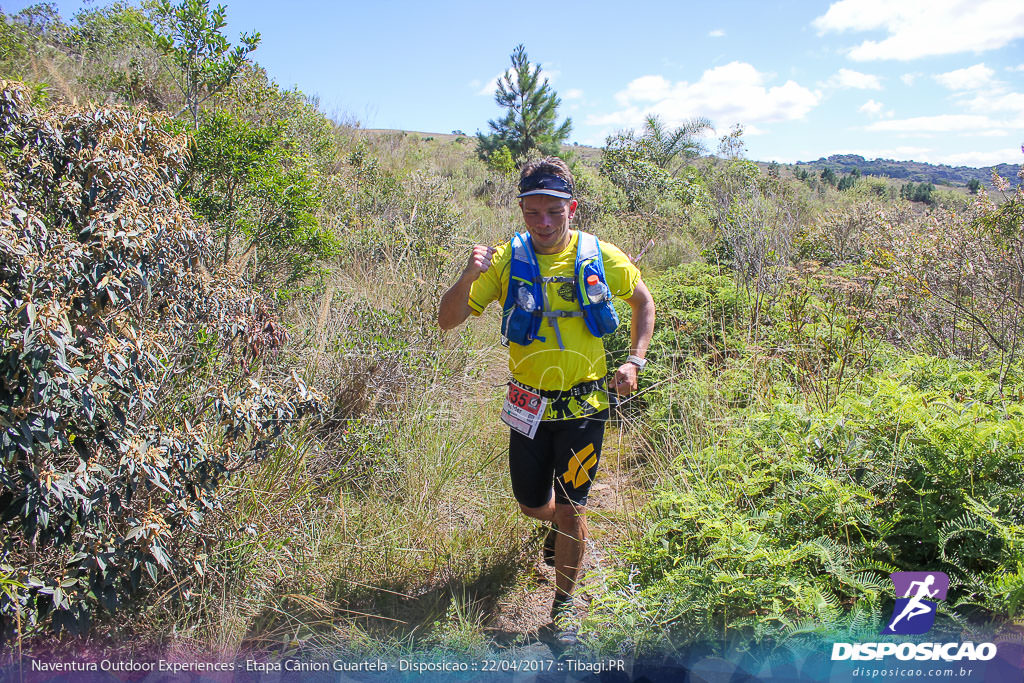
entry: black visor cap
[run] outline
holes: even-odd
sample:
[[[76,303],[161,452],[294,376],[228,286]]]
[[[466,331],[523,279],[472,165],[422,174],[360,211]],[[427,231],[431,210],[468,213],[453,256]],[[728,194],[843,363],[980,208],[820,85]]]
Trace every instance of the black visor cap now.
[[[546,195],[564,199],[572,199],[572,188],[566,180],[556,175],[547,173],[534,173],[522,179],[519,184],[519,198],[535,195]]]

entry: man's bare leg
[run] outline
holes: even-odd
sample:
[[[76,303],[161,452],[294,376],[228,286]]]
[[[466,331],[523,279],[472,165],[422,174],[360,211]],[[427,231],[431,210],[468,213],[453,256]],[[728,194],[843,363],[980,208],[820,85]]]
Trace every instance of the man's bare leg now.
[[[553,522],[555,517],[555,506],[554,497],[553,493],[549,500],[545,505],[538,507],[528,507],[520,503],[519,506],[522,512],[528,516],[542,521]]]
[[[581,571],[587,528],[585,513],[586,507],[569,503],[556,505],[554,520],[559,530],[555,548],[556,595],[568,596],[573,593]]]
[[[555,504],[553,495],[546,505],[533,508],[520,505],[522,512],[528,516],[547,522],[554,522],[558,527],[558,534],[555,549],[556,595],[568,596],[572,594],[579,576],[584,552],[584,543],[587,533],[585,507],[570,503],[564,504]]]
[[[547,522],[553,522],[557,527],[558,532],[555,543],[555,557],[556,589],[551,614],[556,630],[555,640],[560,647],[572,647],[579,641],[575,626],[559,621],[560,617],[571,616],[573,611],[572,595],[581,571],[587,529],[584,506],[569,503],[556,505],[553,494],[546,505],[533,508],[520,505],[521,510],[528,516]]]

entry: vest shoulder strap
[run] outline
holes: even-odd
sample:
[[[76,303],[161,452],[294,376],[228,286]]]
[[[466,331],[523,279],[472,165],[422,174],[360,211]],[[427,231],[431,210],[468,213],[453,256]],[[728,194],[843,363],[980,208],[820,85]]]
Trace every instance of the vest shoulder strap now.
[[[578,231],[577,266],[584,262],[601,256],[601,252],[598,238],[592,234]]]
[[[532,249],[528,242],[529,236],[521,233],[516,233],[513,237],[511,241],[513,252],[512,259],[523,262],[531,265],[534,261],[532,257]]]

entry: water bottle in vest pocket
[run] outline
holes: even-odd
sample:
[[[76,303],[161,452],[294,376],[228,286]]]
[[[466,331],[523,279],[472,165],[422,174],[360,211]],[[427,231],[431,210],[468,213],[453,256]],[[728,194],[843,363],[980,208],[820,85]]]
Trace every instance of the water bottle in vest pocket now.
[[[613,304],[613,298],[603,276],[603,265],[599,257],[585,263],[580,273],[584,285],[583,290],[586,296],[585,300],[581,302],[585,316],[585,322],[593,335],[600,337],[613,333],[619,324],[619,318]]]
[[[534,314],[537,304],[532,285],[518,279],[512,281],[509,299],[512,307],[504,312],[502,323],[502,334],[508,341],[522,345],[527,345],[536,337],[539,326],[539,321]]]

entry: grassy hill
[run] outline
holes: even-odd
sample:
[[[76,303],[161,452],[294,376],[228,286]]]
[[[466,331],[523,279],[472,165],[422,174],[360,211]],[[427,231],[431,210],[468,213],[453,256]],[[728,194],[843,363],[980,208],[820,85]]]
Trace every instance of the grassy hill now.
[[[804,169],[816,175],[828,167],[838,175],[847,174],[855,170],[864,175],[917,183],[927,182],[952,187],[964,187],[972,180],[977,180],[989,190],[993,189],[991,173],[995,172],[1010,182],[1011,187],[1015,187],[1021,182],[1017,175],[1019,165],[1005,164],[983,167],[953,166],[912,161],[903,161],[877,158],[872,160],[853,154],[825,156],[813,161],[799,161],[788,166],[794,169]],[[364,129],[371,134],[386,134],[403,133],[409,135],[417,135],[424,139],[465,142],[475,147],[475,136],[471,134],[439,133],[390,129]],[[594,163],[600,160],[601,148],[578,144],[565,146],[566,151],[570,150],[584,160]],[[757,162],[760,167],[767,169],[770,164],[766,162]]]
[[[993,171],[1009,180],[1013,188],[1021,182],[1016,176],[1020,165],[1004,164],[979,168],[963,166],[936,165],[921,162],[884,159],[868,160],[858,155],[833,155],[813,161],[797,162],[794,167],[803,168],[816,174],[828,168],[839,174],[848,173],[856,169],[863,175],[883,177],[917,183],[926,182],[951,186],[965,186],[970,180],[977,180],[991,190],[992,184],[991,180]]]

